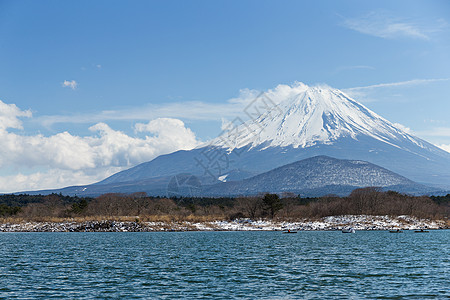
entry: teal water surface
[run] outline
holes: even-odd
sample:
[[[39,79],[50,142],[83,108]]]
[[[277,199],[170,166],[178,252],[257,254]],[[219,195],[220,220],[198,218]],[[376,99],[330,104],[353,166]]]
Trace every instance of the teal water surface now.
[[[449,255],[450,231],[440,230],[427,233],[406,232],[399,234],[382,231],[363,231],[352,234],[343,234],[339,232],[300,232],[296,234],[283,234],[279,232],[176,232],[142,233],[0,233],[0,299],[130,299],[177,298],[198,299],[203,298],[226,299],[235,298],[256,299],[450,299],[450,259]]]

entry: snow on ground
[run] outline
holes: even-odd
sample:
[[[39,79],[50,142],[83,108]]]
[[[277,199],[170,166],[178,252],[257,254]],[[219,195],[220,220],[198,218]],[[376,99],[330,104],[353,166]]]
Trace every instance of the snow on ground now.
[[[331,216],[316,220],[303,220],[295,222],[276,222],[264,220],[253,221],[248,219],[243,219],[231,221],[217,221],[212,223],[219,229],[224,230],[241,230],[245,231],[252,230],[285,230],[289,229],[294,230],[342,230],[340,229],[351,227],[357,230],[383,230],[398,229],[411,230],[424,228],[433,229],[445,228],[445,221],[435,221],[420,219],[414,217],[406,216],[393,217],[385,216],[351,215],[343,216]]]
[[[42,231],[51,232],[65,232],[80,231],[95,232],[102,231],[115,232],[138,231],[249,231],[300,230],[340,230],[351,227],[357,230],[385,230],[400,229],[404,230],[427,229],[439,229],[448,228],[444,220],[436,221],[416,218],[409,216],[400,216],[396,217],[384,216],[354,215],[344,215],[342,216],[330,216],[315,220],[308,220],[306,219],[293,222],[262,220],[238,219],[233,221],[193,222],[180,221],[178,222],[123,222],[106,220],[102,221],[91,221],[77,222],[73,221],[61,222],[39,222],[7,223],[0,224],[0,232],[17,232],[21,231],[38,232]]]

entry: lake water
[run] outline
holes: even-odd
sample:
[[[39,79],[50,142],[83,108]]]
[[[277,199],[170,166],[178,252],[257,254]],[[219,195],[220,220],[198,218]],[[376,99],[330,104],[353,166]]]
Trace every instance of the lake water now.
[[[0,299],[64,298],[75,299],[101,299],[180,298],[197,299],[201,298],[324,299],[450,299],[450,230],[440,230],[427,233],[417,233],[409,232],[394,234],[384,231],[363,231],[352,234],[343,234],[339,232],[300,232],[296,234],[282,234],[278,232],[176,232],[142,233],[0,233]]]

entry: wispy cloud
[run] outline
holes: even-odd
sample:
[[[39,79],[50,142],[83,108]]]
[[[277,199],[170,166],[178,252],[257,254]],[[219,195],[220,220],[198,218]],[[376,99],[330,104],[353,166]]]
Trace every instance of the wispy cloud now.
[[[78,84],[75,80],[67,81],[69,80],[64,80],[64,82],[62,84],[63,87],[68,87],[72,89],[73,90],[75,90],[77,88]]]
[[[439,79],[417,79],[405,81],[396,82],[388,83],[384,83],[366,86],[356,87],[351,88],[343,89],[343,91],[347,92],[363,90],[367,90],[381,88],[391,87],[410,86],[418,85],[422,84],[426,84],[435,82],[450,81],[450,78],[441,78]]]
[[[434,24],[426,24],[422,21],[412,20],[408,20],[397,17],[394,17],[386,13],[375,12],[371,12],[363,16],[354,18],[345,18],[342,24],[343,26],[361,33],[387,39],[407,38],[425,40],[430,40],[433,33],[440,31],[448,24],[443,20],[434,21]]]

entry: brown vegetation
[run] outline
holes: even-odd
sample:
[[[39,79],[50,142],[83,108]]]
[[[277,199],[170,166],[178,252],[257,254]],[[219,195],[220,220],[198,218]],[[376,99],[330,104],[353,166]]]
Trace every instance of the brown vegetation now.
[[[34,202],[26,204],[9,216],[4,215],[3,222],[20,221],[60,221],[69,219],[82,221],[99,220],[144,221],[177,222],[185,221],[198,222],[242,218],[258,219],[263,218],[274,218],[280,220],[292,220],[307,218],[312,219],[335,215],[388,215],[392,216],[407,215],[432,219],[448,219],[450,211],[448,199],[444,197],[439,198],[422,196],[418,197],[405,195],[393,191],[384,192],[377,188],[364,188],[355,190],[347,197],[340,197],[331,195],[319,198],[301,198],[293,194],[283,194],[279,199],[277,195],[269,194],[249,197],[227,198],[185,198],[173,199],[154,197],[149,197],[144,193],[138,193],[129,195],[115,194],[107,194],[91,199],[70,198],[55,194],[44,197],[42,202]]]
[[[406,215],[415,216],[420,218],[441,219],[449,216],[449,205],[438,205],[428,197],[424,196],[408,196],[393,191],[383,192],[380,189],[374,188],[355,189],[349,196],[344,198],[333,196],[322,197],[317,201],[312,202],[305,206],[297,207],[301,210],[296,215],[302,215],[306,217],[321,217],[333,215],[362,215],[389,215],[393,216]]]

